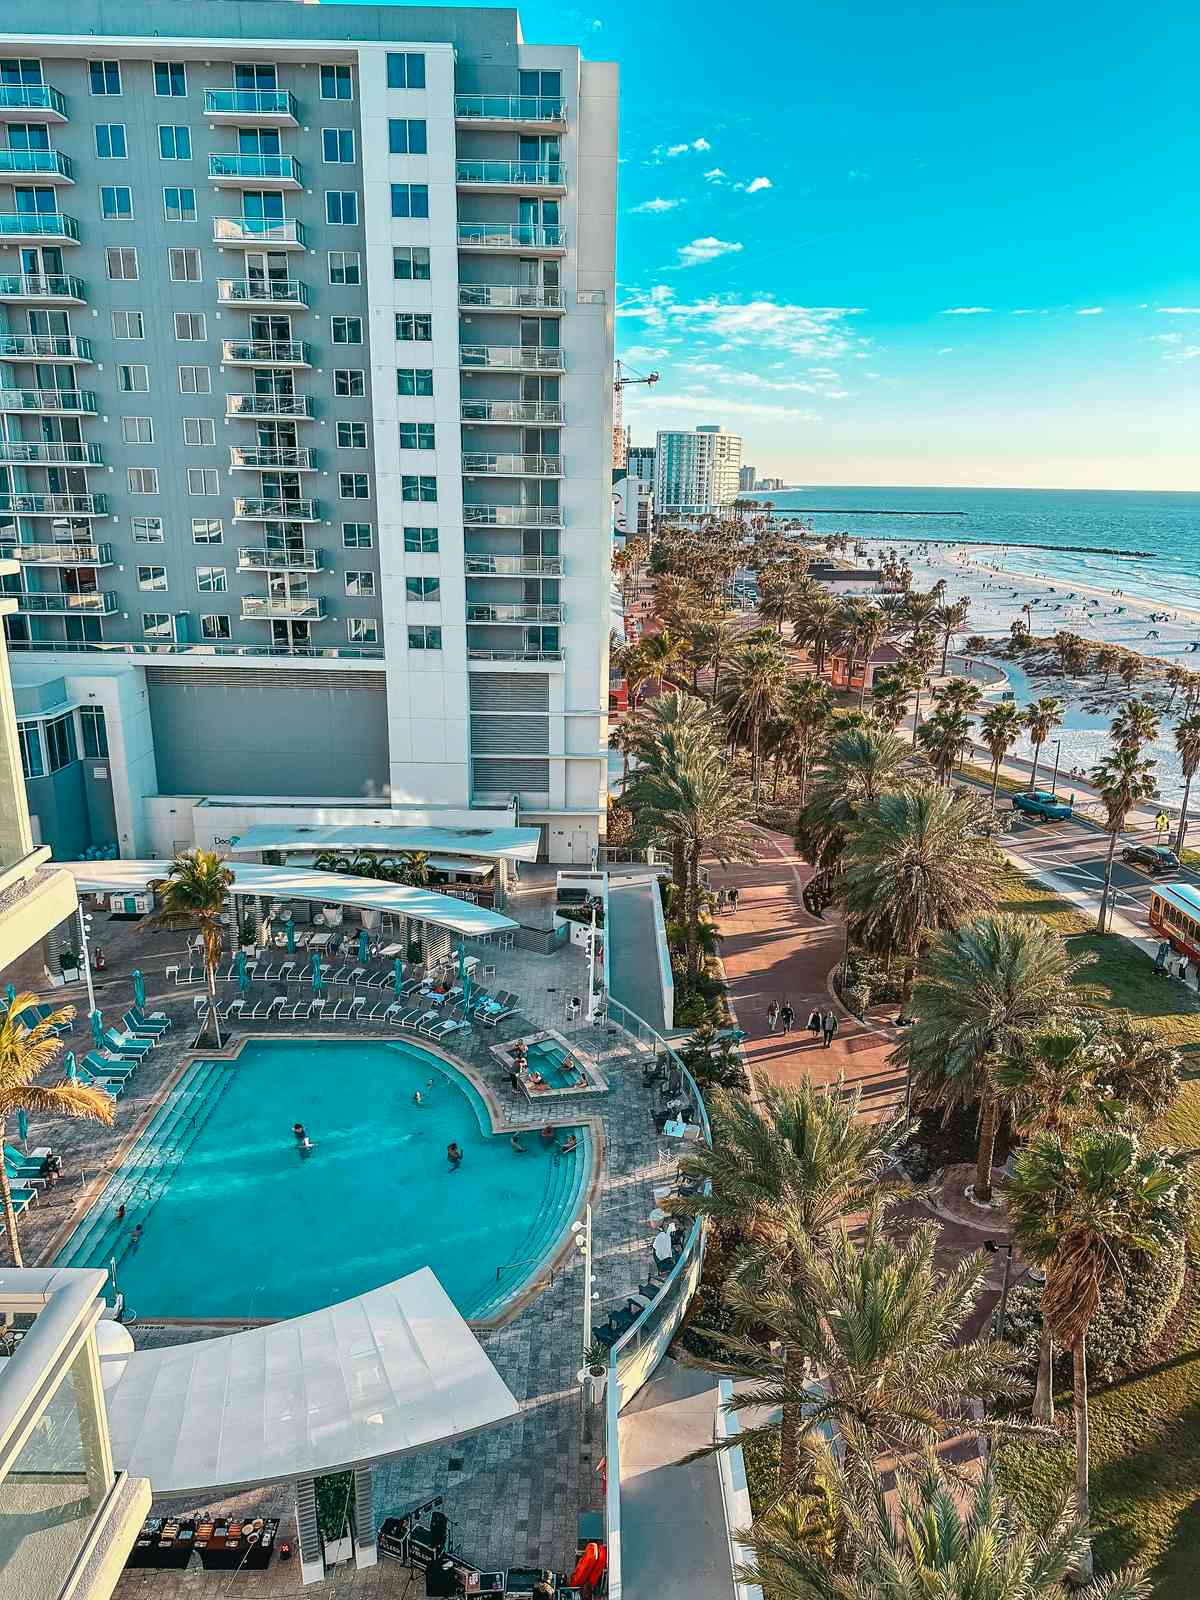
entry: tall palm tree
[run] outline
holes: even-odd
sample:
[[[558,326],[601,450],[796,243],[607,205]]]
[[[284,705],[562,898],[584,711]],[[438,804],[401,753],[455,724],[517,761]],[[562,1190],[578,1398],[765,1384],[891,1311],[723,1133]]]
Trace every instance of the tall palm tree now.
[[[722,666],[732,657],[738,646],[739,632],[733,621],[725,616],[707,625],[710,644],[709,664],[712,669],[712,680],[710,701],[715,704],[719,695]]]
[[[830,592],[819,584],[811,583],[799,587],[794,594],[791,620],[795,639],[812,650],[816,672],[823,673],[828,648],[836,636],[840,609],[839,604]]]
[[[931,594],[925,595],[914,592],[906,597],[905,615],[907,623],[911,631],[911,637],[915,640],[918,635],[931,630],[939,611],[939,599]]]
[[[1160,717],[1152,704],[1146,700],[1130,699],[1116,712],[1110,724],[1110,730],[1115,741],[1122,747],[1140,751],[1143,746],[1157,739],[1160,726]]]
[[[686,669],[687,646],[684,639],[665,630],[646,635],[639,641],[639,647],[648,672],[648,679],[661,692],[665,683],[678,684]]]
[[[660,826],[660,789],[650,786],[672,784],[677,774],[701,763],[720,760],[721,733],[712,710],[703,700],[680,691],[660,696],[630,720],[630,749],[638,764],[622,796],[634,815],[636,831],[650,842],[656,842],[656,834],[667,833],[672,857],[672,880],[680,902],[687,894],[687,865],[682,837]]]
[[[1168,707],[1173,706],[1176,697],[1180,689],[1186,685],[1189,675],[1188,670],[1178,663],[1174,663],[1167,668],[1165,678],[1171,689],[1171,693],[1168,703]]]
[[[1117,672],[1127,689],[1131,689],[1142,668],[1142,658],[1134,652],[1124,652],[1117,665]]]
[[[807,860],[822,873],[834,869],[844,847],[847,831],[861,810],[872,805],[885,790],[899,784],[910,755],[907,746],[893,734],[876,729],[854,728],[836,733],[814,773],[811,792],[801,814],[796,840]]]
[[[1200,766],[1200,715],[1191,713],[1180,719],[1173,731],[1175,747],[1179,757],[1184,783],[1184,788],[1179,821],[1174,840],[1174,848],[1177,855],[1183,850],[1187,829],[1187,815],[1191,788],[1196,773]]]
[[[915,749],[920,721],[921,694],[932,666],[936,650],[933,634],[921,629],[909,640],[901,663],[911,678],[915,693],[912,745]]]
[[[1154,762],[1143,759],[1136,748],[1120,745],[1093,768],[1090,775],[1106,811],[1106,827],[1109,837],[1097,931],[1103,934],[1109,921],[1112,872],[1117,840],[1131,810],[1154,797],[1156,786]]]
[[[954,768],[970,749],[972,741],[972,723],[967,715],[948,707],[940,709],[922,723],[918,732],[918,742],[925,751],[933,766],[939,785],[947,785]]]
[[[1091,1580],[1089,1431],[1086,1347],[1087,1331],[1114,1269],[1114,1249],[1121,1246],[1154,1255],[1171,1243],[1176,1216],[1175,1197],[1187,1156],[1141,1147],[1135,1137],[1124,1130],[1089,1130],[1069,1144],[1046,1134],[1035,1138],[1017,1158],[1006,1198],[1014,1238],[1026,1258],[1040,1264],[1046,1272],[1041,1311],[1056,1343],[1072,1352],[1073,1393],[1076,1445],[1075,1512],[1077,1527],[1086,1541],[1072,1574],[1079,1583]]]
[[[20,1111],[37,1115],[86,1117],[109,1125],[114,1117],[114,1101],[99,1088],[72,1081],[49,1087],[32,1081],[52,1066],[65,1046],[54,1029],[71,1022],[75,1015],[73,1006],[58,1007],[30,1026],[20,1019],[37,1005],[36,994],[25,992],[15,996],[0,1020],[0,1150],[7,1139],[6,1120]],[[19,1268],[23,1265],[17,1222],[6,1164],[0,1159],[0,1193],[12,1265]]]
[[[777,645],[764,643],[747,643],[734,659],[730,684],[726,692],[725,704],[732,732],[746,734],[750,746],[752,791],[755,804],[759,800],[761,784],[760,763],[760,735],[766,720],[779,712],[788,683],[789,673],[786,659]]]
[[[714,759],[696,762],[690,768],[650,782],[639,793],[664,828],[682,841],[686,866],[686,883],[684,909],[686,932],[686,970],[689,987],[698,979],[700,958],[699,924],[703,901],[700,876],[702,858],[712,855],[721,865],[756,859],[754,840],[744,821],[751,800],[744,783],[731,776],[722,762]]]
[[[221,915],[235,880],[233,873],[216,852],[197,848],[177,855],[166,878],[152,881],[149,886],[158,899],[159,909],[149,921],[150,925],[176,930],[198,929],[202,941],[209,1005],[202,1035],[207,1032],[210,1021],[214,1029],[216,1046],[222,1045],[220,1023],[216,1007],[215,975],[222,947]]]
[[[799,803],[802,808],[806,800],[812,759],[828,735],[832,718],[832,698],[828,685],[813,673],[790,683],[785,696],[781,713],[794,754],[799,786]]]
[[[791,605],[791,586],[782,569],[771,567],[761,574],[758,581],[758,613],[763,622],[774,627],[778,635],[782,636],[784,622],[788,617]]]
[[[994,811],[996,800],[1000,765],[1017,740],[1024,725],[1023,712],[1012,702],[996,702],[981,717],[979,725],[981,736],[992,760],[992,774],[991,803]]]
[[[1036,787],[1037,769],[1042,745],[1055,729],[1061,725],[1065,708],[1062,700],[1054,696],[1045,696],[1033,701],[1024,711],[1024,722],[1034,746],[1029,788],[1032,792]]]
[[[888,731],[894,732],[904,718],[912,691],[912,684],[909,674],[899,664],[876,671],[872,684],[872,704],[875,717]]]
[[[1095,661],[1097,669],[1103,673],[1101,688],[1106,687],[1111,673],[1121,662],[1123,653],[1120,647],[1111,643],[1101,644],[1096,653]]]
[[[981,687],[970,679],[956,676],[941,684],[934,692],[934,701],[939,709],[957,713],[969,714],[975,711],[981,698]]]
[[[941,671],[942,676],[946,674],[949,647],[955,633],[962,631],[966,624],[970,614],[970,603],[968,598],[962,597],[955,602],[940,604],[929,620],[936,633],[940,635],[942,644]]]
[[[1015,1126],[1023,1135],[1042,1133],[1066,1135],[1094,1116],[1102,1092],[1101,1080],[1110,1058],[1094,1035],[1077,1026],[1063,1025],[1021,1037],[1009,1053],[997,1058],[991,1067],[994,1093],[1010,1112]]]

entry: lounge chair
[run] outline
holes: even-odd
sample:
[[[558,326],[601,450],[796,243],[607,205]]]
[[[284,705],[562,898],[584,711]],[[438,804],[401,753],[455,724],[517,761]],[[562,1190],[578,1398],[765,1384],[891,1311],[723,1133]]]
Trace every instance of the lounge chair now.
[[[422,1021],[437,1018],[437,1011],[429,1011],[423,1005],[401,1010],[394,1020],[394,1024],[397,1028],[418,1029]]]
[[[334,1005],[332,1010],[329,1014],[329,1020],[336,1022],[345,1021],[348,1015],[348,1001],[345,999],[339,999]]]
[[[244,1020],[249,1020],[251,1021],[259,1019],[261,1011],[266,1002],[260,1000],[254,1003],[249,1013],[243,1013]]]
[[[122,1017],[122,1024],[127,1036],[157,1039],[167,1030],[170,1024],[164,1023],[140,1022],[132,1010],[127,1010]]]
[[[216,1008],[219,1019],[225,1021],[232,1021],[236,1013],[240,1021],[244,1013],[245,1001],[239,998],[228,1002],[223,1008],[219,1003]]]
[[[306,1015],[311,1017],[315,1014],[319,1018],[323,1018],[327,1004],[326,1000],[321,998],[312,1000],[308,1003]]]
[[[47,1182],[45,1171],[40,1163],[31,1163],[10,1159],[6,1151],[4,1157],[4,1169],[11,1185],[19,1185],[33,1187]]]
[[[256,968],[255,977],[256,981],[264,983],[269,983],[275,981],[275,978],[273,966],[268,963],[260,963],[261,970]]]
[[[165,1011],[146,1012],[144,1008],[133,1005],[126,1014],[133,1017],[141,1027],[158,1026],[165,1031],[173,1027],[173,1022]]]
[[[277,995],[270,1001],[264,1014],[266,1018],[280,1015],[285,1004],[285,999],[282,995]]]
[[[503,1006],[498,1009],[494,1009],[490,1007],[483,1008],[474,1014],[476,1020],[489,1027],[494,1027],[508,1018],[517,1014],[518,1007],[514,1006]]]
[[[35,1202],[37,1191],[29,1188],[10,1188],[10,1198],[15,1212],[18,1216],[26,1209]]]
[[[366,1004],[366,997],[361,995],[355,995],[350,999],[349,1004],[348,1019],[361,1018]]]
[[[460,1031],[469,1031],[469,1023],[453,1019],[445,1019],[434,1026],[421,1030],[429,1039],[439,1039]]]
[[[118,1078],[124,1081],[133,1076],[137,1067],[137,1062],[125,1061],[97,1051],[91,1051],[84,1056],[82,1065],[90,1071],[112,1078]]]
[[[113,1051],[128,1055],[133,1054],[140,1056],[146,1055],[155,1048],[155,1041],[151,1039],[144,1039],[127,1032],[120,1032],[111,1027],[104,1030],[102,1037],[105,1044]]]
[[[97,1072],[93,1072],[81,1064],[77,1069],[79,1080],[86,1085],[100,1090],[113,1099],[119,1099],[125,1091],[126,1081],[124,1077],[110,1076]]]
[[[285,983],[291,981],[293,975],[296,969],[296,964],[294,960],[286,960],[281,966],[276,981]]]
[[[14,1145],[5,1144],[3,1148],[4,1159],[13,1167],[29,1169],[31,1176],[44,1176],[47,1156],[51,1153],[49,1146],[32,1152],[24,1152]]]

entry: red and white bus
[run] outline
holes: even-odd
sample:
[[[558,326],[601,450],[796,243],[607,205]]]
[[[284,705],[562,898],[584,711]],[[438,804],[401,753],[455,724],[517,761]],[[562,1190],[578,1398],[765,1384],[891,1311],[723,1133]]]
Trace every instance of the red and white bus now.
[[[1175,883],[1164,885],[1155,885],[1150,904],[1149,921],[1153,930],[1171,943],[1172,949],[1200,963],[1200,889],[1188,883]]]

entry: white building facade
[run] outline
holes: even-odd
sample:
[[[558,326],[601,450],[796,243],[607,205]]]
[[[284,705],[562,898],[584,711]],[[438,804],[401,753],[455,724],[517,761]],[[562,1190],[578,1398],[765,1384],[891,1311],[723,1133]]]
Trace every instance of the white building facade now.
[[[742,438],[722,426],[713,423],[693,430],[658,431],[654,454],[654,506],[656,516],[662,521],[687,523],[718,515],[735,500],[738,494],[742,452]]]

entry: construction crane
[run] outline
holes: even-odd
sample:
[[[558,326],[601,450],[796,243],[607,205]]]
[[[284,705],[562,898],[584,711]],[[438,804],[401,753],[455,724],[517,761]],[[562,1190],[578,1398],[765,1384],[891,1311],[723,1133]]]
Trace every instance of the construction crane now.
[[[635,375],[626,375],[621,362],[617,359],[615,367],[614,389],[618,394],[626,387],[632,385],[644,385],[651,386],[659,381],[660,373],[654,371],[645,376]]]

